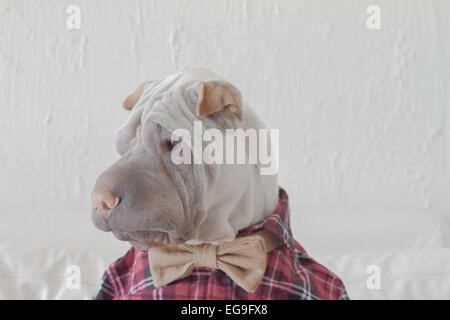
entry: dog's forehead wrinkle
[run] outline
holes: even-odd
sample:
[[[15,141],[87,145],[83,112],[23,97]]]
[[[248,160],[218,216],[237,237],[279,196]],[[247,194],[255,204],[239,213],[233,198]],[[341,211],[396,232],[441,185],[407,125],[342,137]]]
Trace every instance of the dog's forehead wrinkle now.
[[[224,79],[207,70],[195,68],[189,68],[180,72],[161,81],[154,87],[148,86],[144,94],[148,99],[141,99],[140,105],[144,110],[142,114],[142,121],[143,123],[151,119],[159,123],[171,132],[181,127],[180,122],[184,123],[181,128],[192,128],[194,121],[199,120],[195,111],[198,100],[198,94],[199,84],[204,81],[217,80],[222,80]]]
[[[151,119],[149,122],[155,125],[157,128],[159,135],[161,136],[165,134],[167,134],[172,135],[175,130],[172,129],[167,127],[167,126],[156,119]]]

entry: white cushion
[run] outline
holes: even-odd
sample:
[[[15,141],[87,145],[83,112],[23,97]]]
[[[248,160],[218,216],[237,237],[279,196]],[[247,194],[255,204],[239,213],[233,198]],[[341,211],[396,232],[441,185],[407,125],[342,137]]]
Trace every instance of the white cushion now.
[[[358,253],[338,255],[318,255],[314,258],[325,265],[343,280],[351,299],[450,299],[450,249],[427,249],[425,250],[400,251],[375,254],[367,253]],[[367,284],[367,280],[371,274],[367,274],[367,268],[373,264],[379,267],[381,278],[381,289],[370,290]]]

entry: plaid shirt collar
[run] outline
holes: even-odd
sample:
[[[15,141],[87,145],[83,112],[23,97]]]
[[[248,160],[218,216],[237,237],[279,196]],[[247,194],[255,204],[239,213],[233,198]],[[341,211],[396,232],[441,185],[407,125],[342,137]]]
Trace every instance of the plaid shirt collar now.
[[[251,226],[239,232],[238,237],[247,236],[263,229],[268,231],[272,233],[278,237],[290,250],[294,250],[294,242],[292,233],[290,225],[290,211],[289,207],[288,194],[280,187],[279,194],[279,201],[277,206],[273,212],[263,221],[257,224]]]

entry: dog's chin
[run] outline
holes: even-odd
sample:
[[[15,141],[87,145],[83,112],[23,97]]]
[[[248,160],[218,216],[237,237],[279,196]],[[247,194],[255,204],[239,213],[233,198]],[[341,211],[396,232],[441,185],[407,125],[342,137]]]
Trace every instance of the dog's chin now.
[[[167,246],[180,244],[185,242],[182,238],[171,236],[168,232],[153,231],[149,231],[141,232],[143,231],[125,232],[119,232],[113,231],[113,235],[118,239],[122,241],[126,241],[136,248],[143,250],[147,250],[153,247],[162,246]]]

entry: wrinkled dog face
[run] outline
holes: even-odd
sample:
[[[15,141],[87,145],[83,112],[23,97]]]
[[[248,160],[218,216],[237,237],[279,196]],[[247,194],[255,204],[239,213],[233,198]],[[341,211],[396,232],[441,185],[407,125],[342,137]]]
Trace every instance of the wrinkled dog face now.
[[[150,247],[153,242],[162,243],[176,243],[182,240],[189,227],[189,219],[179,213],[190,207],[183,202],[187,199],[174,182],[189,168],[174,167],[170,158],[170,152],[172,147],[170,143],[170,133],[160,125],[156,123],[149,122],[144,124],[139,124],[136,128],[136,135],[132,140],[126,150],[122,150],[122,157],[99,177],[96,184],[96,190],[109,190],[112,196],[118,199],[117,206],[110,208],[104,208],[100,202],[93,211],[93,220],[96,226],[104,231],[111,231],[120,240],[138,243],[144,241]],[[190,175],[186,174],[182,179],[189,179]]]
[[[192,122],[201,119],[207,126],[216,127],[218,122],[225,127],[235,128],[240,122],[240,94],[231,85],[220,82],[204,82],[211,80],[216,80],[216,76],[201,70],[183,72],[168,78],[144,84],[124,102],[124,106],[132,112],[128,121],[118,132],[116,145],[121,158],[99,176],[92,194],[92,219],[96,227],[104,231],[113,233],[118,239],[129,242],[139,248],[147,248],[160,244],[175,244],[188,241],[215,242],[233,238],[237,230],[233,227],[226,226],[228,217],[214,219],[223,225],[220,232],[202,233],[201,228],[215,229],[206,218],[208,207],[207,199],[221,169],[206,166],[185,164],[175,165],[171,158],[171,151],[175,146],[171,141],[172,132],[181,127],[192,131]],[[215,115],[218,110],[221,116]]]

